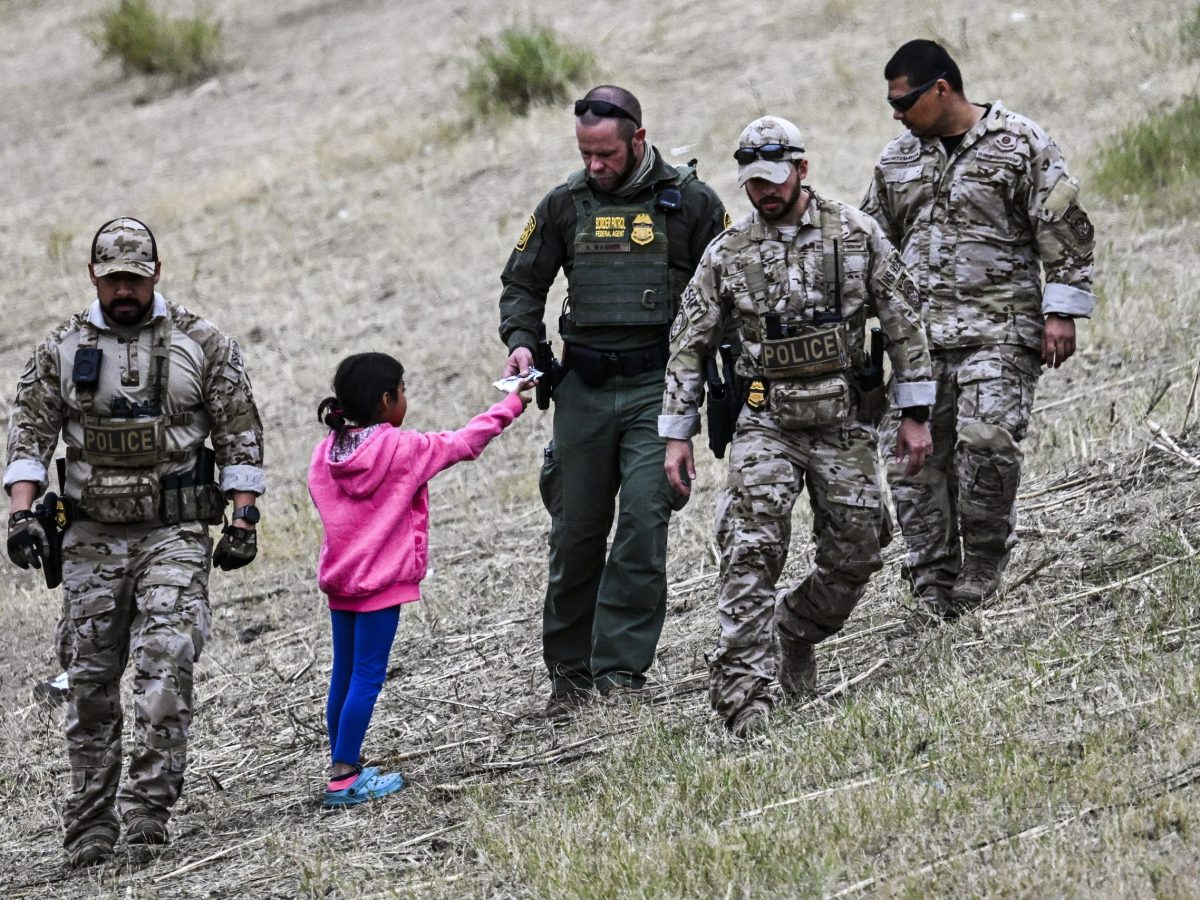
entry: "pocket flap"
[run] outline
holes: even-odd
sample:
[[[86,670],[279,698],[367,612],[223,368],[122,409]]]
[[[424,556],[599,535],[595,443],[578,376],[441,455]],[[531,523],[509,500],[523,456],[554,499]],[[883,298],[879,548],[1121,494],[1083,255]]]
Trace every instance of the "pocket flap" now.
[[[178,567],[155,567],[146,572],[141,581],[142,585],[148,587],[158,586],[187,587],[191,584],[196,574],[194,569]]]
[[[1002,377],[1002,365],[999,359],[984,359],[970,362],[962,366],[958,371],[957,380],[960,385],[991,379],[998,379]]]
[[[69,599],[69,610],[71,618],[78,620],[99,616],[113,611],[117,604],[117,599],[114,593],[106,589],[90,591],[79,595],[73,596]]]
[[[889,169],[885,169],[883,175],[885,182],[890,183],[904,183],[917,180],[921,177],[923,169],[923,165],[908,166],[903,168]]]
[[[767,484],[791,484],[794,480],[794,472],[791,464],[784,460],[770,460],[759,463],[748,469],[742,471],[742,481],[746,487]]]

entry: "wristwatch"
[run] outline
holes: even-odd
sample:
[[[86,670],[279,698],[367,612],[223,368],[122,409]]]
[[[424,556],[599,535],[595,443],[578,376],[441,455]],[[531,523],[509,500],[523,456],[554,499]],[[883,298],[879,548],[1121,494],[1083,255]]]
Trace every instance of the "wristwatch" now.
[[[247,505],[235,508],[232,517],[234,521],[241,519],[247,522],[251,525],[257,525],[260,520],[260,512],[255,505]]]

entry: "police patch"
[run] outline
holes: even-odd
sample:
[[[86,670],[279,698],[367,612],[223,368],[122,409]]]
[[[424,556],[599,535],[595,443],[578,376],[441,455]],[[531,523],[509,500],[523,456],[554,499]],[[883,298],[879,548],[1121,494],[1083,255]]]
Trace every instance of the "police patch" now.
[[[531,214],[526,224],[515,245],[515,250],[520,251],[524,251],[530,238],[536,229],[536,216]]]
[[[1080,243],[1091,243],[1094,237],[1094,228],[1086,212],[1073,202],[1064,214],[1063,218],[1070,228],[1072,233]]]

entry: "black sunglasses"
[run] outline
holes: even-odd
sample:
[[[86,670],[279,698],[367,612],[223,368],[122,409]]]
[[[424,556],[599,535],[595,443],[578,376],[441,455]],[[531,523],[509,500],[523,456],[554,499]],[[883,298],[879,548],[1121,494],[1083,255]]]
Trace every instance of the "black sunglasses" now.
[[[938,83],[947,74],[943,72],[931,80],[898,97],[886,99],[890,106],[897,111],[904,112],[910,109],[919,99],[922,95]]]
[[[769,143],[756,147],[739,147],[734,154],[734,159],[741,165],[748,165],[758,159],[769,161],[778,161],[784,159],[786,152],[803,152],[803,148],[779,143]]]
[[[594,115],[604,118],[623,118],[631,121],[640,127],[640,121],[631,114],[616,104],[601,100],[593,99],[581,99],[574,102],[574,113],[576,117],[580,117],[590,110]]]

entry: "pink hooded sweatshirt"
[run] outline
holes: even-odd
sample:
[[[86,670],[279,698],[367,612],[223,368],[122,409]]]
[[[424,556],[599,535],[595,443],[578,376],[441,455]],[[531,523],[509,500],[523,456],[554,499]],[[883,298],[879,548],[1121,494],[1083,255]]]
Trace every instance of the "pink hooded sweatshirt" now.
[[[376,427],[347,458],[333,462],[332,449],[337,435],[333,432],[315,447],[309,470],[309,491],[325,528],[318,566],[318,581],[331,609],[368,612],[420,599],[419,585],[427,572],[429,511],[428,480],[458,462],[477,458],[487,444],[524,410],[519,395],[511,394],[455,432],[423,433],[387,426]]]

